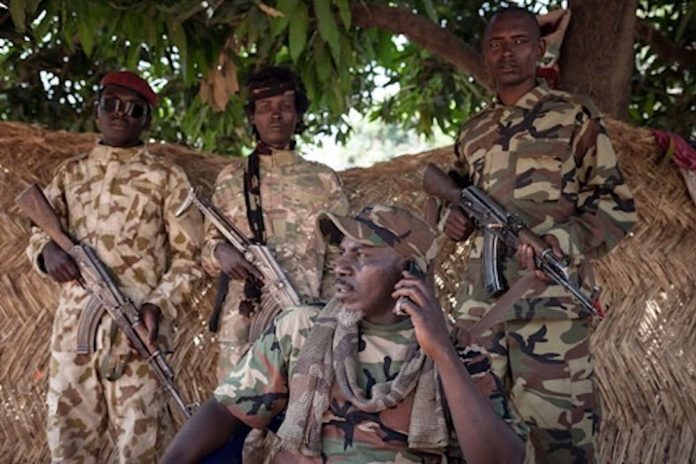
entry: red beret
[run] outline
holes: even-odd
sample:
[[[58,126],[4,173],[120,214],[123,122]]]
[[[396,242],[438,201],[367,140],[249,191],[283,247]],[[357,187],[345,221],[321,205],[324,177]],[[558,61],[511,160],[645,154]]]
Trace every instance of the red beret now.
[[[141,96],[153,106],[155,106],[157,102],[157,95],[146,81],[134,73],[129,71],[119,71],[115,72],[109,72],[101,80],[100,85],[103,87],[110,85],[115,85],[123,87],[133,91],[137,93]]]

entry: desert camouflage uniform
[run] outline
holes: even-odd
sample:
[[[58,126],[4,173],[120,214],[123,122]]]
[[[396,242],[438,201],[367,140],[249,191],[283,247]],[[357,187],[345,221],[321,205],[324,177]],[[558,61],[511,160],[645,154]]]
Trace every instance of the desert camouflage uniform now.
[[[261,195],[268,247],[303,301],[310,303],[330,299],[332,288],[332,264],[327,257],[327,248],[322,239],[315,234],[315,219],[320,210],[327,209],[342,214],[347,213],[347,200],[341,189],[341,184],[336,174],[326,166],[305,160],[294,151],[274,150],[271,155],[260,155]],[[217,370],[218,380],[223,380],[244,354],[249,344],[248,337],[251,318],[240,313],[238,307],[243,295],[244,281],[230,281],[228,294],[224,305],[218,337],[220,351]],[[223,169],[218,176],[212,200],[225,216],[247,236],[251,237],[246,211],[243,178],[245,160],[237,160]],[[224,239],[216,228],[207,221],[205,227],[206,238],[202,253],[202,263],[210,275],[220,274],[220,266],[214,255],[215,247]],[[269,296],[262,293],[262,299]]]
[[[215,398],[227,407],[232,414],[252,427],[264,428],[274,416],[286,408],[288,397],[288,380],[293,374],[299,352],[305,342],[320,308],[308,306],[300,306],[285,311],[278,316],[274,323],[250,349],[247,354],[215,391]],[[414,391],[396,406],[377,413],[369,413],[359,410],[346,400],[336,383],[331,388],[330,406],[323,416],[321,457],[309,457],[287,449],[282,449],[272,462],[281,463],[365,463],[369,462],[392,463],[442,463],[442,456],[416,452],[408,448],[408,434]],[[364,320],[360,322],[358,349],[358,384],[369,396],[370,386],[392,379],[398,373],[415,333],[410,318],[389,326],[372,324]],[[520,427],[508,407],[501,382],[491,373],[489,357],[477,350],[466,348],[458,351],[475,383],[483,395],[489,399],[497,414],[514,428],[517,433],[524,435],[524,427]],[[452,442],[446,462],[461,462],[461,455],[452,426]]]
[[[202,219],[196,210],[178,219],[174,214],[186,195],[190,185],[186,176],[180,168],[149,154],[145,147],[119,148],[97,145],[91,152],[68,160],[61,165],[45,193],[70,235],[95,250],[97,255],[119,281],[121,290],[139,307],[146,302],[161,307],[160,346],[168,345],[170,336],[166,322],[176,317],[175,305],[180,304],[189,292],[194,279],[202,277],[202,269],[195,264],[202,236]],[[48,441],[54,462],[99,462],[99,452],[104,444],[104,435],[109,422],[115,428],[120,462],[156,462],[156,450],[170,421],[165,408],[165,396],[147,364],[128,348],[125,338],[105,312],[96,335],[96,350],[94,354],[76,354],[77,320],[89,297],[77,282],[63,284],[53,325],[48,398]],[[39,272],[45,272],[40,252],[50,239],[42,232],[34,227],[27,252]],[[104,378],[105,372],[122,370],[122,376],[113,382]]]
[[[563,251],[572,258],[573,277],[589,291],[589,260],[603,255],[616,245],[636,221],[634,202],[618,168],[616,157],[598,112],[590,102],[563,92],[551,91],[543,83],[527,93],[513,106],[494,105],[464,124],[457,141],[457,169],[509,211],[516,213],[537,235],[551,234],[557,238]],[[539,294],[527,295],[510,309],[504,321],[483,335],[483,339],[492,355],[494,370],[507,384],[514,402],[524,420],[529,424],[538,462],[588,462],[594,460],[593,439],[598,419],[589,342],[591,320],[560,286],[549,285]],[[459,290],[455,312],[460,324],[467,325],[481,317],[489,307],[481,273],[482,236],[478,232],[474,237],[469,263]],[[504,274],[510,285],[522,274],[513,250],[509,250],[504,262]]]

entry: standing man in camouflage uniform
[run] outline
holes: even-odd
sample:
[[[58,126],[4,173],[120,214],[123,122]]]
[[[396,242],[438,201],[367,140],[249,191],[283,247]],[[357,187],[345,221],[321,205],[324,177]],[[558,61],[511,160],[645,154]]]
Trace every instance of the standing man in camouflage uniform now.
[[[510,8],[496,13],[487,26],[483,43],[483,53],[487,67],[496,84],[497,101],[463,125],[456,144],[456,169],[485,191],[504,208],[517,215],[559,254],[560,250],[570,256],[574,279],[587,290],[591,277],[589,260],[602,256],[616,245],[636,221],[634,201],[617,165],[616,157],[599,114],[592,103],[583,98],[550,89],[535,80],[537,62],[543,56],[544,47],[534,15],[520,8]],[[581,309],[560,286],[542,285],[543,291],[524,295],[497,325],[482,338],[493,358],[494,370],[507,384],[515,405],[529,426],[536,451],[537,462],[583,463],[595,460],[593,442],[598,416],[589,341],[592,317]],[[459,293],[456,314],[459,325],[468,326],[484,315],[492,302],[486,294],[481,275],[482,235],[477,233]],[[516,250],[508,250],[503,262],[505,279],[512,285],[524,272],[536,270],[531,247],[523,246]],[[451,207],[442,223],[447,236],[457,241],[464,240],[473,232],[473,226],[460,209]],[[539,278],[549,282],[540,271],[536,271]]]
[[[453,344],[441,309],[428,283],[403,269],[426,270],[436,254],[435,231],[410,211],[392,206],[366,207],[354,218],[328,213],[319,214],[316,228],[327,241],[340,243],[341,255],[335,266],[337,296],[323,308],[300,306],[284,310],[222,382],[211,399],[185,424],[166,452],[163,463],[195,463],[220,445],[244,423],[262,429],[283,409],[286,417],[278,432],[283,446],[273,463],[426,463],[461,462],[462,457],[469,463],[518,463],[523,461],[524,443],[509,425],[514,425],[500,382],[490,371],[490,360],[476,347]]]
[[[108,73],[102,80],[95,116],[102,138],[92,150],[63,162],[44,192],[66,230],[75,239],[93,248],[99,258],[113,273],[123,292],[140,310],[147,332],[147,341],[153,350],[169,342],[166,322],[176,317],[175,307],[189,294],[193,279],[202,277],[202,271],[196,264],[202,233],[202,221],[198,212],[193,210],[178,219],[174,213],[188,193],[190,183],[182,169],[150,154],[141,140],[141,133],[149,127],[156,95],[147,83],[135,74],[126,71]],[[124,335],[105,312],[101,317],[95,340],[90,340],[88,353],[76,350],[78,320],[100,307],[78,283],[79,273],[76,263],[41,231],[34,227],[27,251],[36,268],[63,285],[53,327],[48,398],[48,440],[53,462],[102,463],[99,454],[105,443],[105,434],[110,424],[115,429],[119,460],[123,463],[156,462],[156,451],[169,420],[163,391],[147,364],[130,348]]]
[[[321,209],[330,209],[344,214],[347,210],[347,200],[342,192],[340,180],[331,169],[321,164],[304,160],[294,149],[293,136],[303,128],[302,117],[309,104],[294,74],[285,68],[270,67],[258,71],[249,78],[247,111],[258,145],[248,158],[235,161],[222,170],[217,179],[212,201],[232,223],[255,241],[266,244],[304,302],[311,303],[328,300],[327,290],[332,288],[325,278],[330,275],[326,244],[314,232],[314,220]],[[208,221],[202,255],[202,264],[211,276],[222,272],[232,279],[222,309],[222,317],[218,335],[220,351],[217,372],[219,380],[225,379],[249,346],[249,327],[259,308],[265,308],[270,299],[263,289],[260,272],[250,264],[227,242],[213,225]]]

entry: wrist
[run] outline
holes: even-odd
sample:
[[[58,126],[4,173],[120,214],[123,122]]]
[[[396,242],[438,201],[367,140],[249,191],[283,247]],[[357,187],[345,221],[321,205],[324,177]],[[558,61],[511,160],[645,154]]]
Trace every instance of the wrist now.
[[[459,361],[459,357],[452,343],[448,343],[446,344],[440,344],[435,348],[430,356],[433,361],[439,369],[446,368],[460,362]]]

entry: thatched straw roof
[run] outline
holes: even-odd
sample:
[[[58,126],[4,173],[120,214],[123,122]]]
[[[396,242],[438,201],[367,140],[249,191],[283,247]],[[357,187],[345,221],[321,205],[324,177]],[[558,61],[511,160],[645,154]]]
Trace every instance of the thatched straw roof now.
[[[624,173],[636,197],[640,220],[632,236],[599,263],[599,275],[610,314],[592,335],[598,381],[603,400],[603,421],[600,436],[601,462],[612,463],[661,462],[682,463],[696,460],[696,291],[692,280],[696,255],[696,210],[676,169],[662,161],[649,132],[611,121],[610,134],[619,154]],[[55,166],[62,160],[90,147],[95,135],[47,131],[35,126],[13,123],[0,123],[0,354],[0,453],[7,462],[45,462],[49,460],[44,431],[45,414],[44,399],[47,383],[48,344],[58,287],[32,271],[24,254],[28,225],[12,202],[27,181],[46,185]],[[447,148],[411,156],[404,156],[368,169],[354,169],[341,173],[354,210],[364,203],[395,201],[412,205],[421,205],[419,170],[428,160],[447,166],[451,153]],[[177,324],[177,351],[173,360],[186,399],[204,401],[214,387],[215,346],[204,325],[211,307],[210,282],[201,287]],[[193,182],[210,186],[225,160],[219,156],[198,153],[178,146],[164,144],[152,146],[153,151],[173,158],[185,168]],[[464,264],[459,258],[463,250],[450,244],[442,252],[439,284],[446,307],[456,288],[457,274]]]

